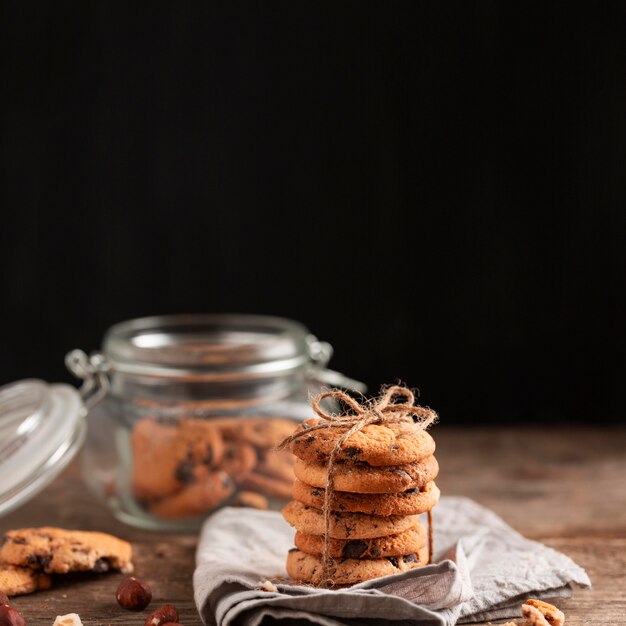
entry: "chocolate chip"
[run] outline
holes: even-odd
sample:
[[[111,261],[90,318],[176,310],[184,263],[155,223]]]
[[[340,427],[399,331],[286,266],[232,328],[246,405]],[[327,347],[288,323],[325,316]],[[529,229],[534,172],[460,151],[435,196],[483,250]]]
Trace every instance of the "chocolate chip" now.
[[[296,552],[298,549],[294,547],[295,548],[291,548],[287,551],[290,553]]]
[[[411,494],[415,494],[418,490],[416,488],[412,488],[405,491],[404,494],[410,495]]]
[[[92,571],[97,573],[101,573],[106,572],[110,569],[109,561],[105,558],[99,558],[94,564]]]
[[[177,466],[175,472],[175,479],[184,484],[194,483],[195,479],[194,468],[195,470],[194,464],[190,461],[181,461]]]
[[[311,491],[311,495],[315,497],[318,497],[323,495],[322,491],[321,490],[316,488],[312,488]]]
[[[409,474],[405,471],[397,468],[391,470],[391,472],[397,475],[406,480],[411,480],[411,478]]]
[[[371,549],[370,551],[370,555],[373,557],[377,557],[380,556],[380,551],[377,549]]]
[[[354,459],[359,456],[361,455],[362,451],[363,450],[357,447],[348,447],[343,450],[344,454],[352,459]]]
[[[309,444],[315,441],[315,436],[313,435],[308,435],[305,439],[305,443]]]
[[[343,548],[342,553],[342,558],[350,558],[354,559],[359,558],[366,552],[367,548],[367,543],[361,540],[353,540],[346,543]]]
[[[205,454],[202,460],[202,462],[206,465],[211,465],[214,457],[212,447],[211,445],[207,445]]]
[[[50,563],[52,559],[50,556],[34,555],[28,555],[26,559],[27,563],[32,566],[36,566],[41,569],[45,569]]]
[[[418,561],[417,554],[413,553],[404,556],[404,562],[407,563],[411,563],[416,562]]]
[[[386,557],[389,562],[395,567],[398,568],[399,565],[397,557]]]
[[[11,541],[15,544],[22,545],[26,545],[27,543],[27,541],[23,539],[19,538],[11,537],[10,538]],[[5,537],[3,541],[7,541],[9,538],[10,537]]]
[[[396,445],[395,443],[391,445],[391,450],[394,452],[398,450],[398,448],[397,443]]]

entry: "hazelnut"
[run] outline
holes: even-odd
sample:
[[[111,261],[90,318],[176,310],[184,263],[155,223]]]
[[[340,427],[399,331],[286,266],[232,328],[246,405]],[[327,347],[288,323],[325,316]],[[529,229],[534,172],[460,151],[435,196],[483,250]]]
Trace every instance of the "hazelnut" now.
[[[167,623],[177,623],[179,618],[178,611],[176,607],[170,604],[166,604],[151,612],[145,622],[144,626],[163,626]]]
[[[130,577],[120,583],[116,593],[116,599],[120,606],[129,610],[141,611],[148,606],[152,599],[152,592],[147,583],[134,577]]]
[[[0,605],[4,605],[8,606],[10,602],[8,597],[5,593],[1,592],[0,593]]]
[[[0,626],[26,626],[26,622],[21,615],[15,608],[4,605],[0,606]]]

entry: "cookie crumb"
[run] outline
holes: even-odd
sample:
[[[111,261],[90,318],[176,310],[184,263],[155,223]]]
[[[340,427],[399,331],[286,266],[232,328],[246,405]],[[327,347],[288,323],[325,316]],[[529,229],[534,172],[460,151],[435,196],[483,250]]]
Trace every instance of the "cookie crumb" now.
[[[262,582],[257,586],[257,589],[268,592],[272,592],[276,593],[279,591],[275,584],[268,580],[266,580]]]

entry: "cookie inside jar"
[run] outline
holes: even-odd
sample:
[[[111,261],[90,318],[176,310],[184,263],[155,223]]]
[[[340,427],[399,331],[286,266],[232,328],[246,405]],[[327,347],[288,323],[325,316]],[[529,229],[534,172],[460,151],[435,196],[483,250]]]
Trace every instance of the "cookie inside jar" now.
[[[165,520],[178,520],[203,516],[223,505],[238,505],[264,509],[276,506],[290,498],[294,477],[294,457],[285,451],[277,452],[274,447],[294,430],[294,422],[286,418],[265,416],[212,418],[182,417],[174,421],[165,421],[148,415],[134,423],[130,437],[132,464],[131,491],[135,500],[152,516]]]

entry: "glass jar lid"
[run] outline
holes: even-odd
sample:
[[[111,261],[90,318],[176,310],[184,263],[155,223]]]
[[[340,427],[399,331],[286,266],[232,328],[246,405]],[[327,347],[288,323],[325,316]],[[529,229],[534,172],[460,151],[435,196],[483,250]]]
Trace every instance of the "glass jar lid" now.
[[[115,324],[104,337],[103,354],[112,371],[143,377],[184,377],[188,379],[208,381],[224,381],[246,378],[261,378],[290,372],[314,362],[324,368],[332,353],[331,345],[320,342],[300,323],[279,317],[224,314],[195,314],[146,317]]]
[[[82,444],[86,433],[85,406],[78,391],[73,387],[63,384],[48,384],[42,380],[30,379],[16,382],[0,387],[0,516],[24,503],[50,483],[74,457]]]

